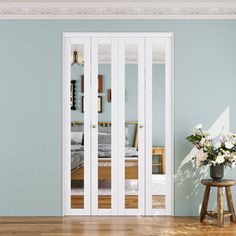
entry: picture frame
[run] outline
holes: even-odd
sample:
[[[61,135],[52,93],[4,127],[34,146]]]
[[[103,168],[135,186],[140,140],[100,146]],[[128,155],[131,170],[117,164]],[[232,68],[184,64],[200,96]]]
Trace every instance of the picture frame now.
[[[109,104],[111,101],[111,95],[112,97],[111,93],[111,89],[107,89],[107,100]]]
[[[102,96],[98,96],[98,113],[102,113]],[[82,96],[81,101],[81,112],[84,113],[84,96]]]
[[[103,75],[98,75],[98,93],[103,93]],[[84,75],[82,75],[81,78],[81,93],[84,93]]]
[[[76,80],[71,80],[70,89],[70,102],[71,110],[76,110]]]
[[[102,113],[102,96],[98,96],[98,113]]]

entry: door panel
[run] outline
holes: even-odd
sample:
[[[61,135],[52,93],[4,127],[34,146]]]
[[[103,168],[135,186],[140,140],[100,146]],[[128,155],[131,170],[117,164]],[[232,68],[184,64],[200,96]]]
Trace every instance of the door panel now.
[[[125,200],[124,205],[126,214],[144,214],[145,210],[145,201],[144,182],[145,178],[144,171],[144,144],[145,146],[144,137],[144,132],[145,128],[144,123],[145,114],[144,109],[144,88],[145,90],[144,81],[144,38],[133,38],[131,39],[125,39],[124,42],[125,54],[124,58],[125,68],[125,86],[119,89],[123,91],[131,91],[129,94],[125,93],[125,120],[123,124],[124,136],[122,136],[126,146],[124,150],[125,152],[123,156],[125,159],[123,167],[125,171],[124,184],[125,182]]]
[[[92,38],[91,41],[91,52],[93,52],[91,55],[91,100],[92,98],[91,105],[91,158],[91,167],[92,165],[91,171],[92,169],[91,176],[91,187],[92,191],[91,195],[92,215],[98,215],[98,109],[97,111],[98,105],[98,41],[96,38]]]
[[[165,209],[166,189],[165,161],[165,98],[165,39],[152,40],[152,96],[152,148],[152,172],[151,170],[152,178],[152,182],[151,180],[152,188],[152,209]]]
[[[117,171],[117,150],[118,146],[117,139],[117,129],[118,117],[116,108],[118,99],[116,94],[117,88],[117,81],[118,77],[117,72],[117,59],[118,51],[116,47],[118,41],[114,41],[110,38],[92,38],[92,60],[91,65],[92,79],[91,83],[92,99],[91,114],[92,112],[92,144],[91,148],[92,152],[92,183],[91,187],[92,191],[92,214],[97,215],[110,214],[118,214],[117,201],[118,198],[117,193],[117,184],[118,180]],[[108,97],[108,89],[111,89],[111,96],[109,103],[107,101]]]
[[[137,127],[138,123],[138,113],[139,109],[138,104],[138,72],[138,44],[137,40],[133,40],[129,42],[125,41],[125,86],[124,90],[132,91],[132,93],[126,94],[125,103],[125,123],[123,123],[123,127],[125,128],[126,134],[129,134],[128,137],[124,137],[125,141],[126,149],[130,147],[134,148],[138,150],[138,146],[139,141],[137,141],[139,135]],[[125,154],[125,166],[124,164],[125,172],[125,209],[138,209],[139,191],[139,155],[138,151],[134,157],[129,157]],[[131,50],[134,55],[132,65],[129,58],[129,54]],[[131,121],[136,121],[137,123],[132,126],[127,123]]]
[[[111,119],[111,114],[112,100],[108,101],[107,95],[107,91],[111,86],[111,45],[110,40],[106,41],[98,38],[98,209],[112,209],[112,197],[111,186],[112,174],[111,167],[113,164],[113,158],[111,150],[112,129],[111,131],[112,124]],[[106,54],[106,58],[102,56]]]
[[[79,213],[89,215],[90,213],[90,180],[91,175],[90,168],[90,155],[91,157],[90,148],[90,92],[90,38],[75,39],[71,46],[71,52],[73,55],[76,50],[77,56],[76,54],[78,64],[72,57],[71,66],[71,80],[73,81],[71,89],[71,97],[74,101],[74,107],[71,107],[71,180],[71,208],[73,213]]]

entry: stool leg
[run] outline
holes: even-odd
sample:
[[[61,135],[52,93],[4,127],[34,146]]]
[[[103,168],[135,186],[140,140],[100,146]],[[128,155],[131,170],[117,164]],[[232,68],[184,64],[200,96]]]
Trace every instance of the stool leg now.
[[[206,186],[203,199],[202,204],[200,215],[200,219],[201,223],[205,218],[207,213],[207,208],[209,199],[210,191],[210,186]]]
[[[224,215],[223,200],[223,192],[222,187],[218,187],[217,190],[217,206],[218,216],[219,226],[223,226],[224,222]]]
[[[232,215],[230,216],[230,220],[234,222],[236,222],[235,212],[233,203],[231,191],[230,187],[226,187],[226,194],[228,207],[229,211]]]

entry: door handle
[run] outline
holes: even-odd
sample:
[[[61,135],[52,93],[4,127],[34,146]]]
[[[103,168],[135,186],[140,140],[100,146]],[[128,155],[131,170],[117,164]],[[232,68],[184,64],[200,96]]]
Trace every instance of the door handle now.
[[[139,125],[139,128],[143,128],[144,126],[143,125]]]
[[[96,128],[96,125],[92,125],[92,128]]]

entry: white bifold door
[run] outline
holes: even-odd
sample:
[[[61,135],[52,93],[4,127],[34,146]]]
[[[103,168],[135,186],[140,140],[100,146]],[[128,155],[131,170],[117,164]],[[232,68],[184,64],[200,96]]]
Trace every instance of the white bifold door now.
[[[124,33],[64,33],[64,118],[64,139],[63,144],[64,154],[64,209],[65,215],[172,215],[172,120],[171,113],[172,105],[171,101],[172,59],[172,34],[166,33],[152,33],[148,34]],[[69,107],[72,92],[70,85],[71,80],[75,82],[73,99],[75,103],[73,110]]]

